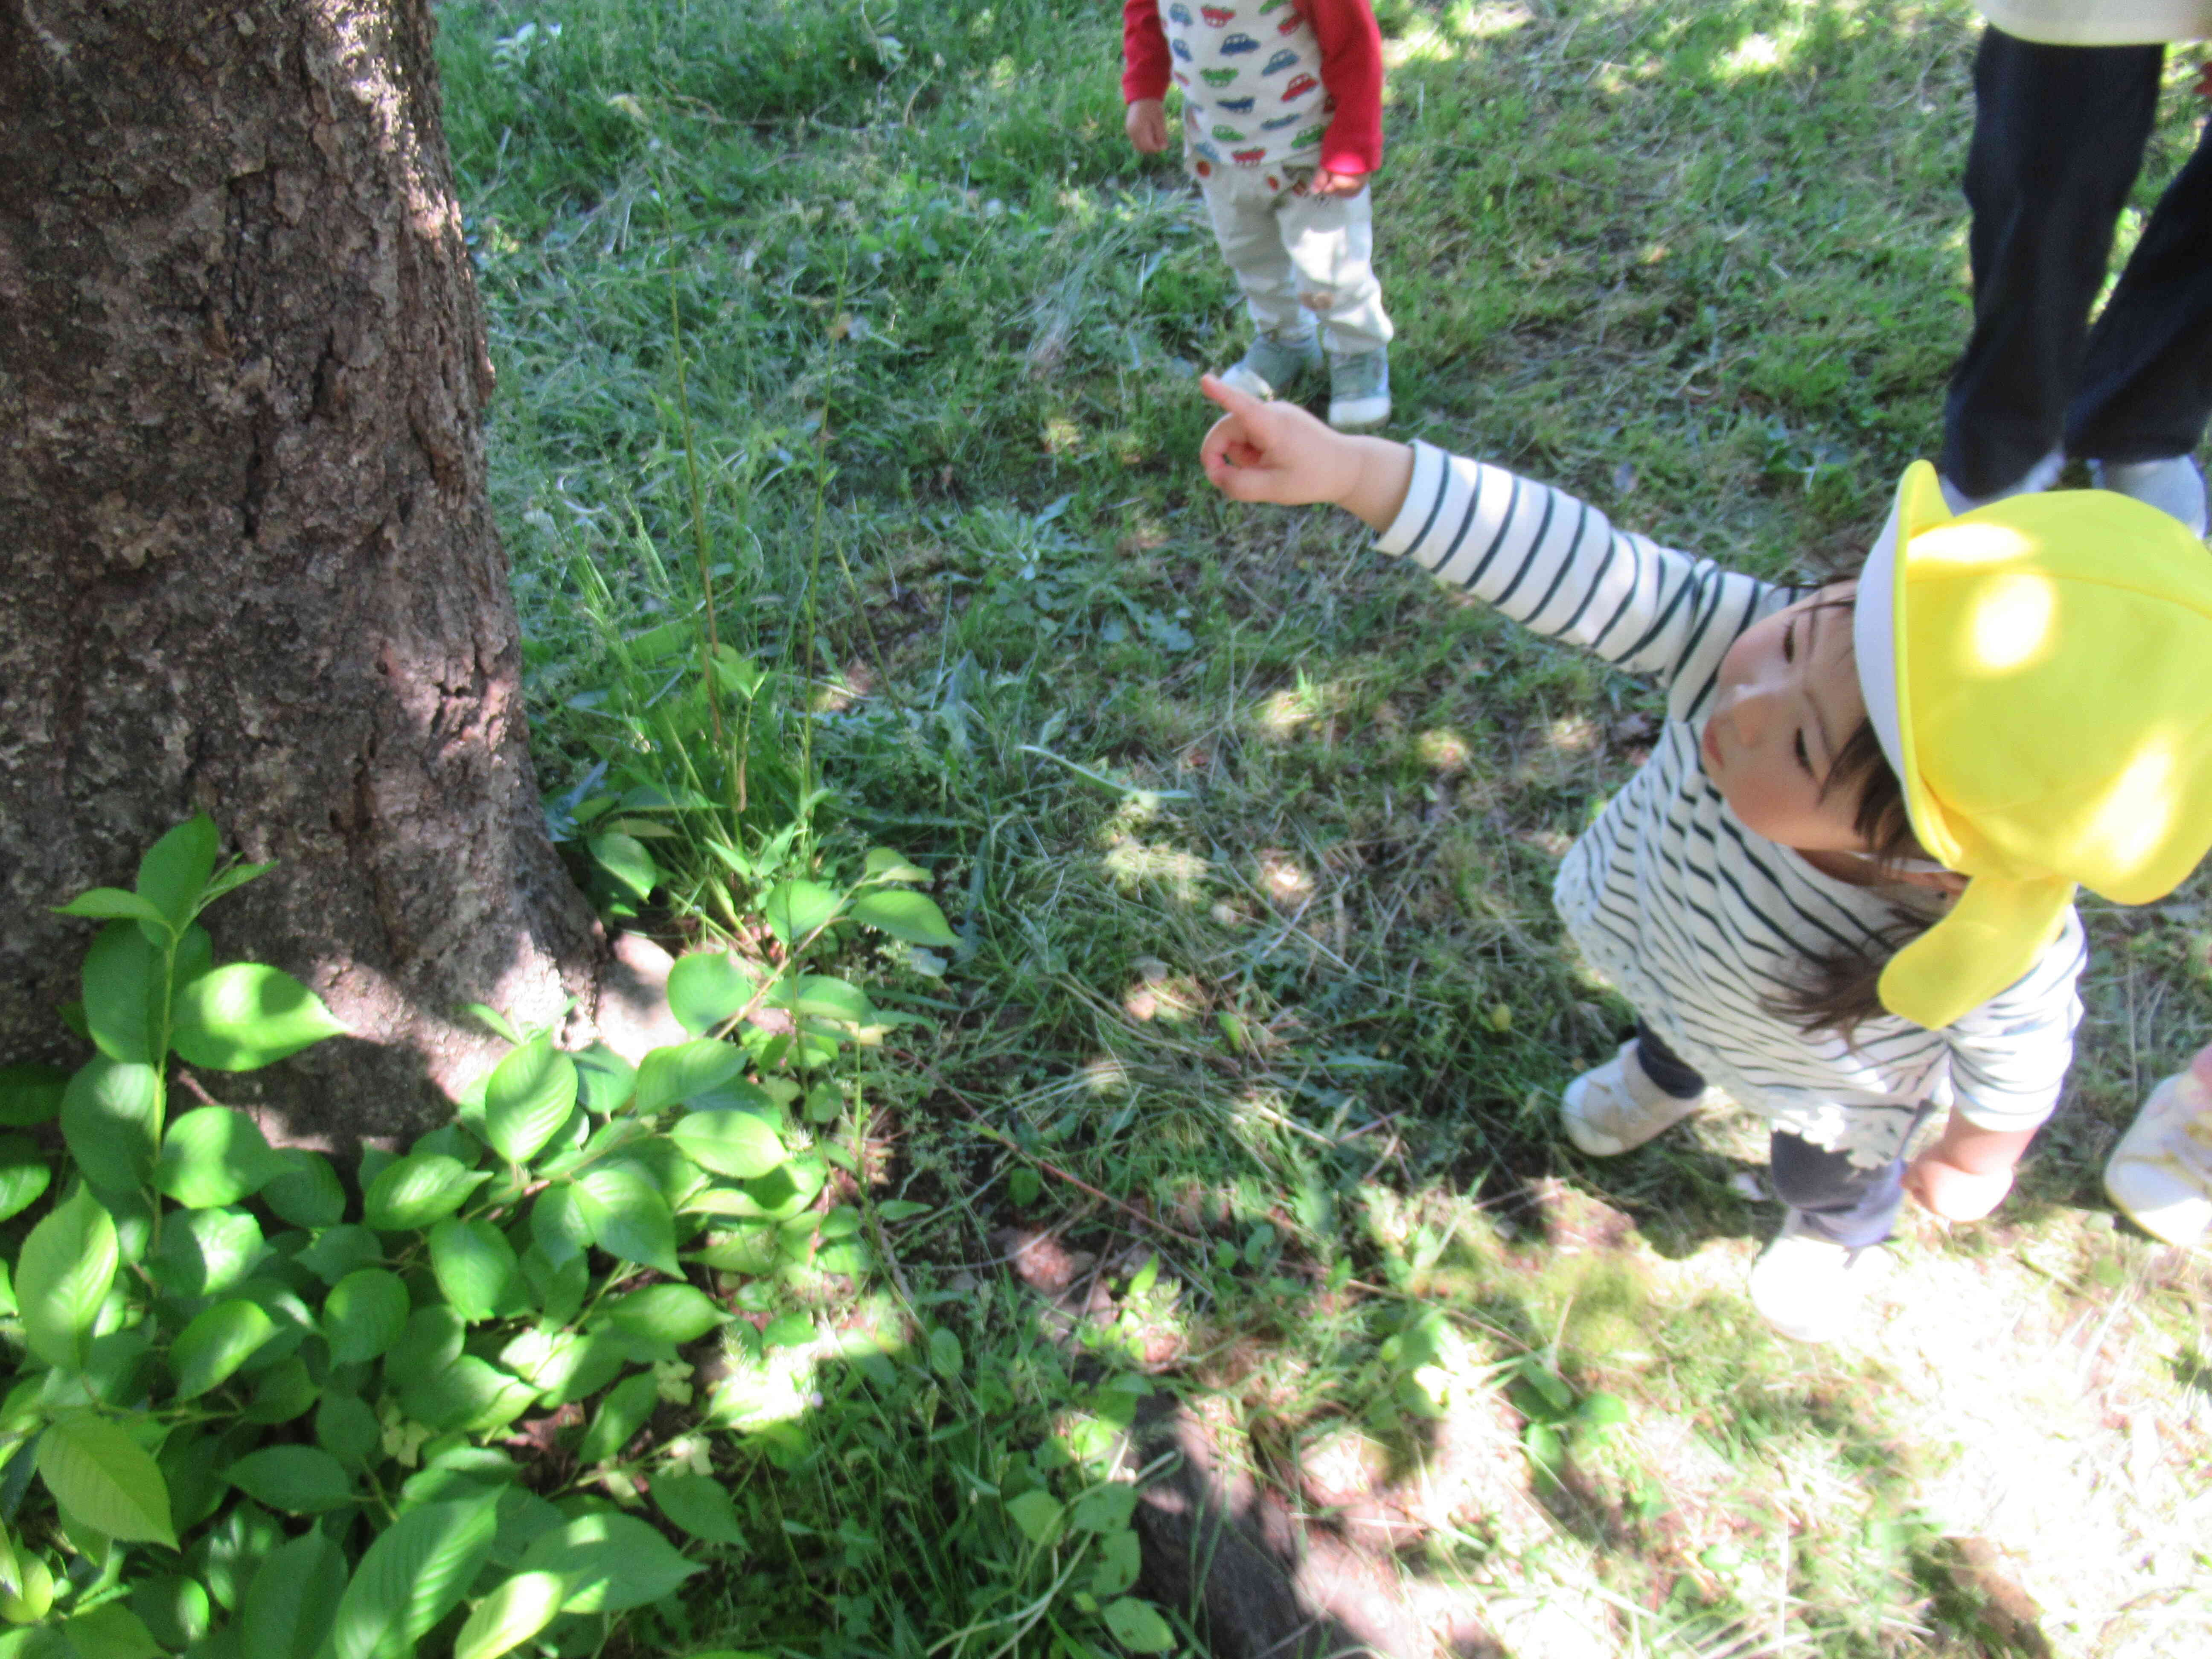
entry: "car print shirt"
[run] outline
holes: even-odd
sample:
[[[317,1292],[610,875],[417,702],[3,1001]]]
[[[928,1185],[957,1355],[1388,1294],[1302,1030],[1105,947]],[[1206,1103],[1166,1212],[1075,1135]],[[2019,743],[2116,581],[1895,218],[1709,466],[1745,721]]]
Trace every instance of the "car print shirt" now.
[[[1381,164],[1382,64],[1380,34],[1368,0],[1124,0],[1125,100],[1164,97],[1170,82],[1182,90],[1186,150],[1191,160],[1224,167],[1310,166],[1346,175],[1372,173]]]

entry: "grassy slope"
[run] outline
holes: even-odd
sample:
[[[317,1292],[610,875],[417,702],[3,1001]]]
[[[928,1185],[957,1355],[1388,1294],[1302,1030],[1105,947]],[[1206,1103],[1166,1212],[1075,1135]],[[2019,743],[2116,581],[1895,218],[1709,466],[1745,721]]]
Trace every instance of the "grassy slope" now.
[[[2068,1652],[2149,1652],[2206,1626],[2204,1519],[2185,1505],[2208,1471],[2203,1271],[2097,1226],[2097,1168],[2142,1089],[2210,1029],[2202,890],[2142,916],[2101,915],[2087,1048],[2071,1096],[2000,1223],[1945,1238],[1916,1222],[1900,1249],[1920,1288],[1865,1345],[1814,1356],[1752,1329],[1737,1282],[1769,1212],[1736,1190],[1759,1137],[1716,1124],[1615,1164],[1577,1160],[1549,1131],[1550,1093],[1611,1044],[1625,1011],[1571,960],[1545,896],[1558,852],[1637,759],[1649,696],[1378,562],[1329,514],[1237,511],[1211,498],[1189,462],[1207,415],[1188,378],[1242,340],[1228,280],[1174,171],[1122,143],[1111,7],[585,1],[527,7],[452,3],[442,9],[449,110],[502,373],[494,482],[526,620],[540,761],[552,785],[586,763],[595,716],[570,705],[616,672],[609,639],[696,607],[681,428],[687,398],[723,629],[748,650],[813,673],[828,716],[814,734],[853,836],[893,842],[931,866],[968,945],[947,975],[884,968],[939,1018],[875,1085],[904,1125],[895,1178],[941,1209],[907,1247],[914,1273],[984,1259],[1015,1195],[962,1102],[1068,1173],[1208,1243],[1126,1234],[1115,1212],[1056,1181],[1030,1207],[1096,1251],[1160,1244],[1170,1272],[1128,1319],[1283,1472],[1346,1421],[1402,1449],[1431,1434],[1407,1411],[1401,1297],[1316,1291],[1348,1273],[1450,1311],[1463,1393],[1522,1351],[1630,1403],[1634,1427],[1529,1528],[1470,1510],[1434,1528],[1407,1571],[1480,1583],[1490,1624],[1534,1653],[1546,1603],[1578,1609],[1561,1652],[1727,1631],[1740,1615],[1832,1653],[1954,1650],[1939,1536],[1990,1534]],[[1966,9],[1893,3],[1396,4],[1378,234],[1403,436],[1483,453],[1576,489],[1625,522],[1771,574],[1850,555],[1903,461],[1934,447],[1942,377],[1966,327],[1957,172],[1967,119]],[[2190,142],[2176,95],[2145,195]],[[605,584],[595,617],[577,562]]]

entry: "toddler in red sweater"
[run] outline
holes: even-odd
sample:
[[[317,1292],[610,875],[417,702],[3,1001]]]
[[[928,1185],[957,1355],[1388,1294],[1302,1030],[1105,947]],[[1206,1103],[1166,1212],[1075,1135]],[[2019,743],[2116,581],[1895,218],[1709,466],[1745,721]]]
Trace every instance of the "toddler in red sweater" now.
[[[1124,0],[1124,90],[1128,137],[1140,152],[1160,153],[1169,143],[1164,99],[1170,81],[1182,89],[1184,156],[1206,201],[1221,251],[1241,286],[1257,331],[1249,349],[1220,377],[1227,384],[1261,398],[1285,393],[1327,359],[1330,382],[1329,422],[1348,431],[1380,426],[1390,413],[1387,348],[1393,333],[1373,270],[1369,179],[1381,162],[1382,47],[1370,0]]]

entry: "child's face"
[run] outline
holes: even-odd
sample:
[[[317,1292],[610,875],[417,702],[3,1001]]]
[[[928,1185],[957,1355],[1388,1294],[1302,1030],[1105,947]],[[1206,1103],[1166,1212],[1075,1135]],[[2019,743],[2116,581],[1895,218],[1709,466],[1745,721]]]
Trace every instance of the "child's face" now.
[[[1856,676],[1850,608],[1823,602],[1849,599],[1855,582],[1832,585],[1745,629],[1728,652],[1718,672],[1715,702],[1700,743],[1704,769],[1746,827],[1771,841],[1802,851],[1862,851],[1865,844],[1854,825],[1859,790],[1824,787],[1838,753],[1860,726],[1867,712]]]

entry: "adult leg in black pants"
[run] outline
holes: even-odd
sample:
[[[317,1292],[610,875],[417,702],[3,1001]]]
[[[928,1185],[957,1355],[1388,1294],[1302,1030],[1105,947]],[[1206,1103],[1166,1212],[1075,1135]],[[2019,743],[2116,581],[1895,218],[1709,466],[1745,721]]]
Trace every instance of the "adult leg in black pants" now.
[[[1993,27],[1984,31],[1975,68],[1976,119],[1966,172],[1976,326],[1950,384],[1941,471],[1959,497],[1978,500],[2052,483],[2057,469],[2045,462],[2059,447],[2083,362],[2091,306],[2103,283],[2116,222],[2134,184],[2155,115],[2164,47],[2061,47],[2020,40]]]
[[[2203,441],[2212,410],[2212,150],[2209,128],[2190,160],[2162,194],[2087,339],[2079,386],[2067,416],[2065,446],[2069,453],[2101,461],[2108,472],[2191,454]],[[2195,506],[2203,514],[2202,485]]]

